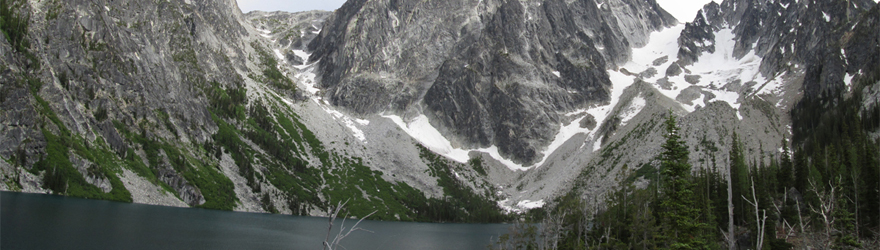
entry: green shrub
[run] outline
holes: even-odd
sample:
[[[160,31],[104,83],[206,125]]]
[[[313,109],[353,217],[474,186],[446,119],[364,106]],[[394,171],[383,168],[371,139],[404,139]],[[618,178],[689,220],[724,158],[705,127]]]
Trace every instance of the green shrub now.
[[[28,32],[30,16],[29,14],[21,14],[22,10],[27,10],[24,0],[0,0],[0,29],[15,50],[20,52],[24,52],[30,48],[30,44],[26,38]]]
[[[103,107],[99,107],[97,111],[95,111],[94,115],[95,119],[101,122],[107,119],[108,117],[108,116],[106,108]]]
[[[222,89],[217,82],[212,82],[207,94],[211,106],[214,112],[225,118],[232,118],[242,120],[245,116],[245,109],[244,107],[247,103],[246,89],[237,86],[232,88]]]
[[[476,157],[474,158],[473,158],[468,161],[472,168],[479,174],[485,176],[488,174],[482,164],[482,160],[480,157]]]

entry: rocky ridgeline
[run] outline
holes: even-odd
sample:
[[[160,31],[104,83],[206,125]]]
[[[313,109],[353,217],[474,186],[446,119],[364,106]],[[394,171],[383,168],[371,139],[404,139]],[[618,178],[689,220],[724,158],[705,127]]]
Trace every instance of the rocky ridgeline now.
[[[815,96],[823,92],[839,92],[844,88],[843,76],[848,73],[853,75],[859,71],[847,65],[865,65],[864,55],[856,50],[849,49],[854,53],[846,53],[847,48],[862,46],[864,52],[877,50],[869,49],[871,42],[858,40],[872,37],[868,35],[854,36],[855,24],[862,18],[864,13],[876,5],[873,1],[867,0],[845,1],[802,1],[788,0],[766,1],[740,0],[726,0],[720,4],[713,2],[706,5],[700,10],[695,18],[685,29],[679,42],[681,48],[678,55],[678,63],[667,69],[667,74],[681,71],[675,67],[684,67],[692,64],[705,52],[713,53],[715,41],[713,33],[723,29],[732,29],[736,43],[733,56],[739,59],[751,52],[762,58],[760,72],[768,78],[791,71],[793,65],[806,66],[805,90],[808,95]],[[856,61],[847,61],[852,56]],[[858,37],[855,42],[850,37]],[[869,14],[863,18],[871,19]]]

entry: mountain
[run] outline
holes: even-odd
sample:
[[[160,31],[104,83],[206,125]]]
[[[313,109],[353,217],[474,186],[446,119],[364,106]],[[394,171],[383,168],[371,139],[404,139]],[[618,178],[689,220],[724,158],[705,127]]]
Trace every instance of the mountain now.
[[[770,163],[784,147],[810,144],[810,113],[831,110],[832,96],[860,96],[857,110],[867,114],[879,104],[878,74],[878,6],[871,1],[735,0],[707,4],[689,23],[679,23],[653,0],[504,1],[500,0],[417,1],[413,0],[350,0],[335,12],[241,12],[234,1],[175,0],[155,2],[131,1],[42,1],[3,0],[0,47],[0,189],[28,192],[50,192],[72,196],[152,204],[201,207],[227,210],[322,215],[333,205],[350,199],[348,210],[357,217],[382,209],[374,218],[392,220],[495,222],[511,219],[501,211],[517,211],[549,205],[554,198],[572,192],[597,205],[609,190],[625,184],[648,185],[657,166],[665,117],[678,115],[694,168],[727,170],[734,133],[740,135],[746,158]]]
[[[276,55],[267,33],[249,23],[234,1],[175,1],[153,2],[131,1],[52,1],[41,3],[2,1],[4,39],[0,43],[2,54],[0,109],[0,148],[3,189],[142,203],[242,211],[271,212],[320,215],[338,201],[351,200],[348,210],[361,217],[378,207],[388,208],[373,218],[434,221],[498,221],[500,212],[486,196],[475,195],[472,186],[487,186],[478,181],[466,183],[448,181],[450,163],[441,160],[427,161],[434,155],[423,151],[393,130],[382,134],[405,146],[377,148],[364,154],[365,147],[317,103],[307,102],[288,75],[295,68],[277,67],[287,61],[284,54]],[[284,21],[319,19],[327,13],[299,13]],[[440,200],[443,189],[466,197]],[[476,220],[475,209],[456,203],[466,203],[485,208]],[[287,39],[289,46],[308,35]],[[441,206],[446,207],[443,214],[435,212]],[[387,169],[399,165],[408,168]]]
[[[651,85],[641,96],[661,95],[678,103],[666,106],[680,115],[683,138],[691,150],[690,162],[695,168],[727,171],[735,131],[745,148],[746,159],[764,164],[775,161],[784,147],[805,147],[814,142],[805,141],[815,132],[818,117],[804,118],[802,114],[834,109],[834,96],[860,94],[864,95],[856,109],[868,119],[877,97],[871,86],[876,82],[877,67],[863,59],[878,52],[877,34],[866,30],[876,30],[871,17],[878,7],[872,1],[724,1],[719,4],[714,2],[705,5],[691,22],[654,34],[649,45],[633,51],[644,56],[622,66],[623,79],[637,82],[631,86],[645,89],[642,84]],[[663,129],[661,121],[663,110],[643,110],[634,118],[649,116],[648,122],[639,123],[630,129],[620,126],[613,120],[606,121],[602,128],[617,128],[610,142],[604,141],[603,155],[596,158],[578,186],[584,193],[597,195],[618,182],[606,180],[613,177],[645,184],[649,172],[654,172]],[[821,106],[810,106],[806,100],[823,100]],[[858,43],[861,49],[855,52],[851,43]],[[626,103],[625,93],[619,103]]]
[[[319,86],[330,103],[360,115],[378,114],[397,115],[408,121],[423,115],[457,148],[484,149],[495,146],[502,157],[526,166],[536,163],[548,154],[545,149],[559,130],[557,125],[566,119],[563,114],[594,105],[606,104],[610,99],[610,82],[605,70],[630,59],[630,47],[645,45],[649,32],[673,25],[676,21],[653,1],[610,1],[600,4],[593,1],[449,1],[434,3],[415,1],[349,1],[336,12],[322,32],[309,46],[313,53],[309,60],[318,62]]]

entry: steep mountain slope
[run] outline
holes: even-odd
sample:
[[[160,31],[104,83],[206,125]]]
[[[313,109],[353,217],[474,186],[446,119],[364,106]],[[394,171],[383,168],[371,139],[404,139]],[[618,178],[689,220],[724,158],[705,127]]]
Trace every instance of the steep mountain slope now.
[[[306,98],[308,83],[295,82],[290,76],[300,71],[290,63],[297,54],[282,54],[278,41],[286,48],[299,48],[315,35],[325,13],[314,12],[287,15],[287,21],[313,24],[295,33],[285,26],[285,32],[265,33],[265,29],[280,27],[268,23],[254,29],[233,1],[37,1],[3,0],[1,27],[5,36],[0,41],[0,158],[0,189],[59,194],[96,199],[229,210],[321,215],[331,204],[351,199],[346,209],[354,216],[363,216],[381,209],[373,218],[389,220],[452,221],[488,222],[506,220],[493,200],[493,187],[477,177],[475,170],[443,159],[420,147],[396,129],[392,122],[365,127],[370,138],[389,138],[372,140],[371,148],[349,130],[356,127],[331,108]],[[451,176],[473,180],[465,182]]]
[[[203,143],[218,129],[208,110],[208,101],[198,89],[212,82],[218,86],[241,87],[245,81],[235,72],[246,70],[244,37],[249,34],[233,13],[239,11],[229,2],[212,2],[198,3],[206,10],[195,12],[194,5],[181,2],[155,4],[130,1],[116,3],[85,1],[51,1],[40,3],[20,5],[24,16],[30,16],[30,28],[23,31],[31,47],[13,49],[7,41],[3,41],[3,60],[4,124],[13,124],[17,126],[4,126],[1,152],[7,160],[17,151],[15,156],[21,165],[32,166],[41,161],[53,161],[56,153],[70,159],[83,175],[96,175],[97,182],[89,182],[103,187],[109,178],[114,190],[123,188],[103,165],[96,170],[89,169],[98,159],[80,154],[67,154],[66,148],[85,146],[83,154],[94,153],[93,147],[102,147],[105,153],[114,152],[121,157],[135,157],[137,150],[125,142],[123,130],[137,131],[157,139],[179,139],[185,143]],[[179,172],[168,165],[155,167],[153,174],[167,184],[189,205],[206,204],[205,196]],[[53,136],[47,134],[61,135],[59,145],[54,145]],[[64,163],[68,159],[56,159]]]
[[[458,149],[480,149],[493,152],[522,166],[530,166],[541,161],[550,152],[546,148],[559,131],[557,125],[567,119],[563,114],[590,106],[608,104],[610,84],[605,70],[629,59],[631,46],[645,45],[649,32],[674,24],[675,20],[653,1],[486,1],[465,0],[461,1],[349,1],[329,19],[324,30],[308,47],[314,52],[309,60],[318,63],[319,86],[330,103],[360,115],[383,113],[402,117],[405,122],[411,122],[423,115]]]

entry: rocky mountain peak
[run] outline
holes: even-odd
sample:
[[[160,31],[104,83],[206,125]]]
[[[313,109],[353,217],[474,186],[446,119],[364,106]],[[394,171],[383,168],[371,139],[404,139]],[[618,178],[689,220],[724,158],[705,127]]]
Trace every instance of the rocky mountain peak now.
[[[870,0],[847,1],[805,1],[783,0],[774,1],[728,0],[718,4],[713,2],[706,5],[692,22],[687,24],[680,41],[679,66],[692,65],[698,57],[706,52],[711,52],[716,41],[711,37],[712,33],[727,29],[733,34],[735,45],[732,56],[740,59],[751,53],[761,58],[760,73],[769,78],[788,71],[794,65],[806,66],[808,74],[815,80],[806,85],[807,94],[815,95],[825,91],[835,91],[841,89],[844,69],[839,38],[852,29],[856,19],[876,4]],[[666,72],[676,72],[670,69]]]
[[[308,47],[313,53],[309,60],[318,62],[320,86],[331,103],[361,115],[383,113],[400,115],[407,119],[423,114],[458,147],[474,149],[497,145],[503,156],[527,165],[537,161],[565,118],[561,114],[608,102],[611,85],[605,70],[630,59],[630,47],[645,45],[651,32],[675,24],[676,20],[653,1],[608,0],[604,1],[504,1],[494,0],[414,1],[398,0],[394,1],[349,1],[328,18],[325,27]]]

